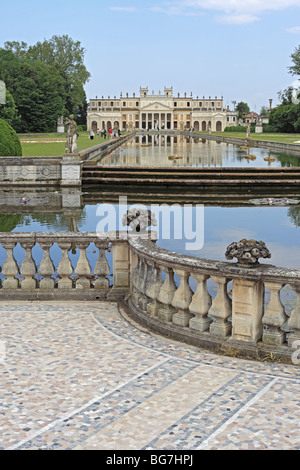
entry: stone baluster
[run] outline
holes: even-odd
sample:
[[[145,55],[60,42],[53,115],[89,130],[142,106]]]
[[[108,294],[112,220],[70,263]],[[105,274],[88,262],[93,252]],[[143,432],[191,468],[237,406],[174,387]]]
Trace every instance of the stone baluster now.
[[[289,335],[288,339],[288,343],[289,347],[293,347],[293,343],[296,341],[300,341],[300,285],[299,283],[295,285],[293,283],[291,286],[296,293],[297,297],[296,301],[296,305],[292,313],[288,323],[288,327],[294,331]]]
[[[55,268],[52,260],[50,256],[50,249],[54,243],[50,241],[38,241],[39,245],[43,250],[43,258],[40,265],[39,270],[39,274],[44,278],[40,282],[39,288],[42,290],[48,290],[53,289],[55,285],[55,281],[52,277],[55,273]]]
[[[174,295],[177,288],[174,281],[174,277],[172,268],[167,267],[163,268],[165,272],[166,276],[165,282],[160,290],[157,300],[163,305],[159,310],[158,317],[161,321],[168,322],[172,321],[173,314],[177,311],[172,305]]]
[[[137,264],[133,271],[131,275],[131,294],[135,305],[138,305],[139,293],[138,287],[142,268],[142,259],[138,256],[137,263]]]
[[[285,332],[281,329],[284,325],[288,318],[285,312],[285,310],[280,298],[280,292],[285,284],[277,283],[265,282],[265,287],[270,290],[270,300],[263,317],[262,322],[264,326],[263,335],[263,342],[267,344],[278,346],[282,345],[285,342],[286,336]]]
[[[90,287],[90,280],[86,277],[91,275],[91,267],[87,258],[86,254],[86,250],[90,243],[82,241],[78,241],[77,246],[80,250],[80,254],[77,265],[75,270],[75,274],[80,277],[78,278],[76,282],[76,288],[80,288],[89,289]]]
[[[196,273],[191,273],[192,277],[197,280],[197,288],[194,295],[191,303],[188,309],[196,316],[191,319],[189,323],[189,327],[200,332],[204,332],[209,330],[210,324],[212,323],[212,319],[208,317],[208,312],[211,307],[212,303],[212,299],[207,289],[207,281],[209,278],[209,276]]]
[[[150,303],[150,299],[148,298],[146,293],[147,289],[147,287],[151,282],[152,273],[152,269],[150,265],[148,264],[146,260],[143,260],[144,266],[144,271],[139,288],[140,292],[139,305],[145,312],[147,309],[147,304]]]
[[[71,262],[69,257],[68,252],[69,251],[71,246],[71,242],[64,241],[60,241],[58,240],[57,244],[62,251],[62,255],[57,271],[58,276],[59,275],[60,279],[58,283],[58,288],[61,289],[71,289],[72,287],[72,281],[70,277],[73,272],[73,270]]]
[[[110,270],[108,262],[105,255],[106,250],[107,246],[101,242],[95,242],[96,247],[99,249],[99,255],[95,266],[94,273],[97,277],[97,278],[94,283],[95,290],[96,289],[100,289],[109,288],[109,279],[106,278],[110,274]]]
[[[21,288],[27,290],[31,290],[36,289],[37,285],[37,281],[32,277],[36,274],[37,268],[35,262],[32,256],[32,249],[35,245],[35,241],[24,241],[20,244],[25,250],[25,257],[21,267],[20,274],[25,277],[21,282]]]
[[[163,285],[162,274],[161,269],[158,265],[154,265],[153,273],[152,278],[147,287],[146,293],[149,298],[153,301],[147,305],[147,311],[151,317],[157,317],[158,315],[159,308],[163,306],[162,305],[158,300],[158,296],[161,289]]]
[[[15,276],[19,274],[19,270],[18,265],[14,257],[13,252],[14,247],[15,249],[16,243],[14,242],[2,242],[2,246],[6,249],[6,259],[3,265],[2,270],[2,274],[7,278],[3,282],[3,289],[17,289],[19,285],[19,281]]]
[[[210,333],[213,335],[227,337],[231,332],[231,325],[228,321],[228,319],[231,315],[232,311],[231,301],[227,293],[227,285],[229,281],[226,277],[216,276],[211,276],[212,281],[218,283],[218,288],[216,297],[212,300],[212,305],[209,311],[209,315],[213,317],[215,320],[210,326]]]
[[[193,297],[193,293],[189,285],[188,278],[189,280],[189,272],[183,270],[177,269],[173,272],[180,277],[180,283],[178,288],[175,293],[173,298],[172,305],[177,310],[174,314],[172,318],[172,322],[176,325],[185,327],[188,326],[192,316],[189,311],[189,306]]]

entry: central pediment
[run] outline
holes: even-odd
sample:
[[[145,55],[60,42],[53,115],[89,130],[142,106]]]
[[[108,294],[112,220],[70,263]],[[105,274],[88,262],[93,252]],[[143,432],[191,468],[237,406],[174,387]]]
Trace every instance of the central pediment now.
[[[174,110],[171,107],[164,104],[160,102],[156,101],[156,102],[149,103],[149,104],[140,108],[141,112],[145,112],[143,111],[150,112],[170,112]]]

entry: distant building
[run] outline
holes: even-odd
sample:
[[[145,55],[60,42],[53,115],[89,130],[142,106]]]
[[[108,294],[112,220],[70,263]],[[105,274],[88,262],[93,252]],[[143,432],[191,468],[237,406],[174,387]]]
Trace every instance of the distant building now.
[[[122,130],[144,129],[149,130],[155,129],[184,130],[194,129],[196,131],[222,131],[229,125],[237,125],[237,120],[236,113],[223,108],[223,98],[205,98],[193,97],[193,94],[174,97],[172,88],[164,88],[164,93],[154,94],[149,94],[148,88],[140,88],[140,96],[137,98],[134,92],[132,96],[121,94],[119,98],[114,97],[90,99],[87,120],[88,130],[108,129],[117,127]]]
[[[249,123],[256,123],[259,117],[259,116],[256,112],[252,112],[250,113],[243,113],[243,118],[244,122]]]

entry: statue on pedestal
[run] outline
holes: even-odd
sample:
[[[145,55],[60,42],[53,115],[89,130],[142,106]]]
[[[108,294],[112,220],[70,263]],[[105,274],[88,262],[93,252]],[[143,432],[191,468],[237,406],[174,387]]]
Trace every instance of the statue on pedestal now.
[[[66,134],[67,140],[66,144],[65,149],[66,154],[76,154],[76,156],[79,152],[77,144],[77,139],[79,135],[77,131],[77,124],[74,119],[74,115],[70,115],[70,117],[65,120],[64,124],[66,127]]]
[[[246,138],[248,139],[250,138],[251,126],[249,122],[246,127]]]

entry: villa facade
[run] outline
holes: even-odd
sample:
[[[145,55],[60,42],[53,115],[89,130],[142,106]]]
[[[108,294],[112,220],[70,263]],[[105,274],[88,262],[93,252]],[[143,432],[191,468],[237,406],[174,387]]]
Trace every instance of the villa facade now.
[[[90,100],[87,121],[88,130],[92,129],[95,131],[103,129],[118,128],[121,130],[127,130],[139,129],[152,130],[156,129],[163,130],[187,130],[192,128],[196,131],[223,131],[225,127],[237,125],[237,118],[236,113],[224,108],[223,101],[223,97],[205,98],[193,97],[192,93],[188,97],[186,93],[182,96],[179,94],[173,97],[173,88],[164,88],[164,93],[154,94],[149,94],[148,88],[140,88],[140,94],[138,97],[134,92],[132,96],[120,94],[120,97],[96,98]]]

